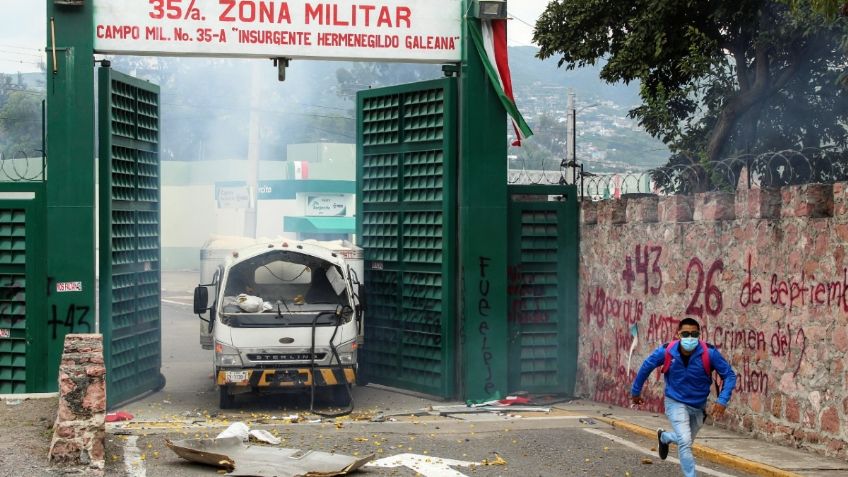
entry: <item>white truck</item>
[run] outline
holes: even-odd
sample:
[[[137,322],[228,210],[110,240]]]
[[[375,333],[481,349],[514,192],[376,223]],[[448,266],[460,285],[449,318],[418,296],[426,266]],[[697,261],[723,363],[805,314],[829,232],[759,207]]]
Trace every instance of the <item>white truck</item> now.
[[[362,250],[349,242],[324,242],[276,239],[261,240],[233,251],[214,271],[209,282],[199,285],[194,291],[194,311],[202,320],[201,344],[208,343],[213,349],[214,377],[219,390],[219,404],[222,409],[234,407],[236,394],[291,391],[310,392],[313,404],[317,387],[336,404],[348,403],[352,406],[350,387],[356,380],[358,348],[361,344],[363,332],[362,275]]]

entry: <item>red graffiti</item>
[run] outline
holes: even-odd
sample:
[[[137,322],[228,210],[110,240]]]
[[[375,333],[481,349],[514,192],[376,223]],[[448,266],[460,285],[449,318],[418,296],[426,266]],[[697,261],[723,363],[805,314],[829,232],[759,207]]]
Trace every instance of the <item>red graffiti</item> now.
[[[632,285],[639,273],[643,277],[644,293],[655,295],[659,294],[663,283],[663,276],[661,268],[659,265],[659,259],[662,253],[662,247],[645,245],[643,250],[642,245],[636,245],[635,254],[636,267],[634,273],[633,264],[633,257],[629,256],[625,257],[625,267],[622,273],[622,279],[625,283],[626,289],[628,294],[632,292]],[[649,271],[649,263],[651,267]]]
[[[548,308],[546,301],[551,299],[545,297],[545,285],[539,284],[534,284],[535,276],[529,273],[524,274],[520,265],[508,267],[508,284],[507,291],[509,298],[509,309],[508,318],[510,322],[522,324],[545,323],[549,322],[552,314],[556,312]]]
[[[768,373],[757,368],[752,368],[751,363],[751,358],[746,356],[741,367],[734,368],[737,374],[737,382],[734,392],[768,394],[769,384],[769,377]]]
[[[586,301],[584,305],[585,315],[585,321],[588,325],[593,319],[599,328],[603,328],[607,321],[620,321],[629,324],[640,323],[644,312],[644,303],[637,299],[621,299],[607,295],[606,291],[600,287],[596,287],[594,291],[594,297],[591,289],[587,293]]]
[[[761,299],[762,287],[760,283],[752,280],[752,255],[748,253],[745,279],[741,288],[739,302],[742,307],[745,308],[752,304],[761,304]]]
[[[657,315],[652,313],[649,320],[649,324],[647,334],[647,342],[667,342],[675,339],[680,321],[681,320],[672,316]]]
[[[686,309],[686,314],[693,315],[703,318],[705,313],[711,316],[716,316],[723,310],[723,300],[722,293],[718,287],[713,283],[715,273],[720,272],[724,270],[724,264],[720,259],[713,262],[706,274],[706,281],[705,283],[704,265],[702,261],[696,257],[691,259],[687,268],[686,275],[686,288],[689,289],[690,281],[690,276],[693,269],[697,272],[697,282],[690,302]],[[701,302],[701,295],[703,294],[703,302]]]
[[[595,371],[600,371],[604,373],[610,373],[614,370],[613,357],[600,349],[596,349],[594,344],[592,344],[591,354],[589,361],[589,369]]]
[[[806,353],[807,345],[807,339],[803,328],[799,327],[794,333],[790,325],[787,324],[781,327],[779,326],[776,332],[772,334],[770,342],[770,347],[772,355],[776,357],[786,357],[791,360],[793,359],[793,348],[796,352],[798,362],[793,375],[796,377]]]
[[[704,339],[711,343],[720,351],[747,350],[749,351],[766,350],[766,336],[764,332],[752,329],[736,329],[729,327],[716,326],[713,331],[704,327]]]
[[[623,407],[629,407],[631,404],[630,390],[637,373],[633,368],[628,375],[624,366],[618,366],[613,373],[606,373],[598,379],[593,392],[593,400]],[[640,409],[655,412],[663,412],[664,407],[662,394],[656,395],[651,390],[643,388],[642,397],[645,401],[643,405],[639,406]]]
[[[771,304],[791,310],[797,307],[812,306],[836,307],[848,313],[848,267],[842,269],[844,270],[841,279],[817,281],[814,275],[807,275],[806,271],[802,271],[800,279],[791,278],[785,279],[780,278],[776,273],[772,274],[768,286],[768,298]],[[763,299],[764,288],[763,284],[753,278],[752,261],[751,254],[748,254],[744,281],[741,287],[739,302],[743,307],[761,303]]]

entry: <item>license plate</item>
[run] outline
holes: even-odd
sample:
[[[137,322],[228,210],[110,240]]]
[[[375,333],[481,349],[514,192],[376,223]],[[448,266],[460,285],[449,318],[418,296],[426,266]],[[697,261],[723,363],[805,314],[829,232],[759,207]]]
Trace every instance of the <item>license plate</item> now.
[[[248,380],[248,371],[225,371],[225,382],[230,383],[239,383]]]

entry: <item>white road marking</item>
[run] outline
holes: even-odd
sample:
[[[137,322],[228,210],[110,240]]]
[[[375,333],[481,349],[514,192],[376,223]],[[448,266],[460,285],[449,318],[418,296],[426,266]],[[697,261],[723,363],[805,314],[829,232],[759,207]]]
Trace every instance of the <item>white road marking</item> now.
[[[176,305],[185,306],[191,306],[191,304],[189,303],[182,302],[171,300],[165,299],[161,299],[161,302],[164,303]]]
[[[124,450],[124,462],[128,477],[146,477],[146,472],[145,463],[141,456],[141,451],[137,446],[138,436],[128,436]]]
[[[632,442],[614,435],[607,433],[597,429],[587,428],[583,428],[584,431],[606,438],[626,447],[647,455],[654,457],[658,457],[655,452],[646,449]],[[697,466],[697,471],[702,474],[711,475],[717,477],[733,477],[732,475],[699,466]],[[666,460],[679,465],[679,460],[670,456]]]
[[[366,464],[366,467],[378,467],[387,468],[406,467],[425,477],[467,477],[467,476],[451,468],[451,466],[468,467],[477,464],[472,462],[454,460],[407,453],[404,453],[382,459]]]

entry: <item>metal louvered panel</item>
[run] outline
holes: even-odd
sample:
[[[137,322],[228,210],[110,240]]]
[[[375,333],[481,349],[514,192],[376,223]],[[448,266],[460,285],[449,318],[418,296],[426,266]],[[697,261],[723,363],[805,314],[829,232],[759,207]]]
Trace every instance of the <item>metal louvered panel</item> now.
[[[27,345],[25,336],[27,323],[26,316],[26,211],[22,208],[2,208],[0,212],[0,266],[3,266],[4,273],[0,273],[0,330],[4,330],[4,337],[0,339],[0,394],[19,393],[26,393],[27,369],[26,363]]]
[[[360,372],[372,382],[448,397],[454,394],[456,375],[454,343],[456,331],[455,318],[456,268],[455,264],[456,152],[456,84],[453,78],[360,92],[357,98],[359,111],[358,190],[358,234],[365,252],[366,284],[369,306],[365,321],[365,341]]]
[[[510,186],[509,265],[508,275],[510,388],[537,393],[573,394],[576,376],[577,334],[577,302],[578,206],[575,187],[569,186]],[[560,200],[550,200],[555,195]]]
[[[100,234],[100,296],[101,326],[106,356],[109,406],[132,399],[140,394],[160,387],[163,383],[161,374],[160,271],[160,175],[159,152],[159,91],[158,86],[100,67]]]

